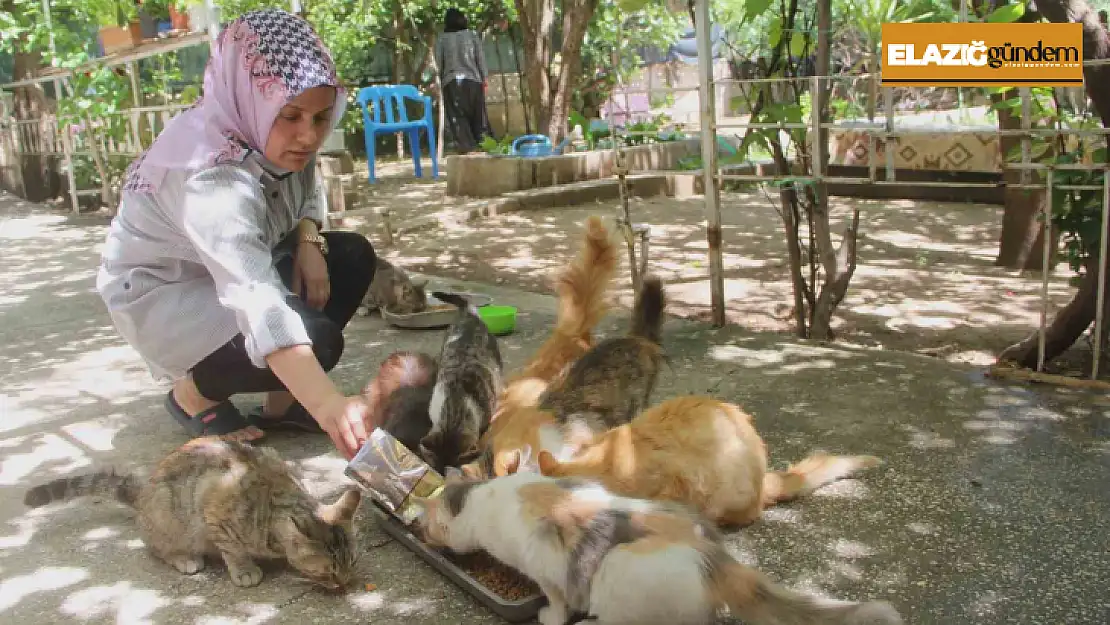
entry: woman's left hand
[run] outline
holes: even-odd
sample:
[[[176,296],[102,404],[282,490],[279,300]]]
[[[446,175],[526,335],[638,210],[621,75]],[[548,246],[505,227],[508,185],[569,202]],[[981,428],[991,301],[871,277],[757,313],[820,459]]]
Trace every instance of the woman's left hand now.
[[[311,308],[321,310],[330,298],[330,281],[326,261],[322,252],[315,244],[308,242],[300,242],[295,255],[292,288],[294,293],[302,297]]]

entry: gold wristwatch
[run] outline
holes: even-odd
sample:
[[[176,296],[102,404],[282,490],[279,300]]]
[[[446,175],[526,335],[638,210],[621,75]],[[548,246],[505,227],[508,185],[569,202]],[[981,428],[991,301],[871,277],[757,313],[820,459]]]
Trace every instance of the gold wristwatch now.
[[[328,247],[326,239],[320,234],[308,235],[301,237],[301,241],[314,244],[318,247],[323,255],[328,255]]]

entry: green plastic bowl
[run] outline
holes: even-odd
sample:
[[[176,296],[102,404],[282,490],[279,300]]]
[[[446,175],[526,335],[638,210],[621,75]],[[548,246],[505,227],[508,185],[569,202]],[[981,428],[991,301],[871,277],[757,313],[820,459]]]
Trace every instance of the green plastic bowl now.
[[[491,333],[498,336],[510,334],[515,330],[515,326],[517,309],[511,306],[488,305],[478,308],[479,315],[482,319]]]

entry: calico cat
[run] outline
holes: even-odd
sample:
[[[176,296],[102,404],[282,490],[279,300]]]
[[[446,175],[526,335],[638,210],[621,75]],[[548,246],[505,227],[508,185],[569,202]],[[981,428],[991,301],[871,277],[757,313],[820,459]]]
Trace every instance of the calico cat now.
[[[321,504],[304,489],[292,468],[272,449],[210,436],[192,440],[162,459],[148,480],[111,469],[60,479],[28,489],[23,502],[32,508],[89,495],[107,495],[135,509],[143,540],[154,555],[188,576],[204,569],[206,555],[221,556],[235,585],[244,587],[258,585],[263,571],[253,562],[257,558],[284,558],[305,578],[330,591],[344,590],[353,578],[357,552],[352,520],[360,501],[360,490],[350,488],[332,505]]]
[[[423,353],[409,352],[394,352],[380,364],[377,376],[364,387],[363,394],[370,408],[367,424],[378,424],[411,451],[417,452],[421,439],[431,430],[432,424],[429,414],[429,408],[438,370],[434,357]]]
[[[426,280],[412,280],[403,269],[378,256],[376,261],[375,273],[370,286],[362,302],[363,315],[368,316],[374,309],[383,309],[389,312],[399,314],[410,314],[425,311],[427,307],[425,288],[427,284]]]
[[[647,405],[665,356],[660,345],[665,299],[663,285],[658,277],[648,275],[633,307],[629,335],[600,341],[574,362],[566,372],[547,385],[537,403],[516,402],[499,407],[498,415],[485,440],[478,462],[464,468],[464,474],[475,478],[507,475],[520,467],[523,450],[545,450],[560,458],[569,458],[584,444],[608,429],[627,423]]]
[[[782,472],[768,472],[765,445],[751,423],[751,417],[735,405],[707,397],[686,396],[672,399],[650,408],[625,425],[613,429],[584,444],[572,459],[558,459],[546,450],[538,451],[536,461],[542,474],[555,477],[578,477],[596,480],[615,493],[625,496],[677,502],[691,506],[716,523],[727,526],[747,526],[760,518],[765,508],[810,492],[826,484],[879,464],[879,459],[872,456],[833,456],[817,453]]]
[[[899,625],[903,620],[888,602],[861,603],[826,599],[797,592],[780,585],[730,556],[716,530],[693,512],[678,505],[618,496],[591,482],[572,479],[555,479],[526,472],[486,481],[473,481],[451,475],[440,497],[426,500],[418,527],[427,544],[461,553],[482,550],[533,580],[547,597],[548,605],[539,612],[540,625],[562,625],[587,621],[597,625],[710,625],[719,608],[727,607],[732,615],[751,625]]]
[[[504,387],[502,375],[503,364],[496,337],[490,333],[476,310],[465,297],[452,293],[434,292],[434,297],[458,307],[458,317],[446,335],[439,359],[439,368],[429,407],[429,415],[432,425],[430,431],[420,440],[417,451],[430,466],[442,475],[448,466],[455,467],[471,462],[479,455],[479,439],[488,427],[498,398]]]

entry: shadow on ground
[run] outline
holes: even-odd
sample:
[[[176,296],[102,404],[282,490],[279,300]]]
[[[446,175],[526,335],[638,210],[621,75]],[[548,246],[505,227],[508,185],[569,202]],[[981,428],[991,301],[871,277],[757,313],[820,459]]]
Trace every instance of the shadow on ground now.
[[[976,371],[906,354],[803,344],[734,327],[716,330],[695,322],[669,320],[664,334],[674,367],[662,375],[656,401],[682,393],[705,393],[739,403],[752,413],[779,469],[815,450],[879,455],[885,465],[768,512],[764,520],[728,540],[733,553],[787,584],[842,598],[889,598],[912,623],[1106,623],[1110,614],[1104,587],[1110,573],[1105,547],[1110,521],[1110,408],[1106,398],[1001,385],[982,378]],[[184,440],[182,434],[161,409],[162,394],[133,352],[117,339],[92,288],[92,273],[104,223],[17,212],[10,205],[0,225],[0,279],[5,297],[0,307],[0,619],[15,623],[271,623],[364,622],[468,625],[500,621],[383,534],[362,514],[363,580],[378,589],[337,598],[318,594],[277,566],[256,589],[237,589],[218,565],[195,577],[183,577],[146,554],[127,510],[109,501],[81,501],[31,511],[20,504],[25,488],[49,478],[108,464],[150,464]],[[346,355],[333,376],[346,392],[356,392],[388,352],[405,348],[437,353],[442,331],[412,332],[386,328],[377,317],[357,318],[349,329]],[[502,341],[508,368],[519,366],[549,332],[554,310],[551,299],[491,285],[469,285],[522,309],[518,332]],[[329,499],[345,484],[341,462],[323,436],[271,436],[270,442],[303,469],[310,489]],[[600,329],[606,336],[625,332],[624,312],[619,312]]]
[[[862,210],[859,246],[859,264],[845,300],[833,321],[839,340],[865,346],[924,353],[959,362],[982,364],[991,363],[1000,351],[1034,331],[1039,321],[1041,282],[1038,276],[1020,276],[992,265],[1002,222],[1000,206],[899,200],[872,200],[832,197],[832,224],[836,242],[854,205]],[[587,206],[557,207],[480,219],[466,225],[446,224],[435,231],[402,236],[387,256],[401,265],[422,271],[546,292],[550,272],[572,257],[587,215],[616,216],[618,207],[614,200]],[[792,296],[782,224],[773,199],[759,192],[727,192],[721,200],[726,313],[729,321],[753,331],[792,332]],[[658,197],[632,201],[633,220],[651,226],[650,268],[667,282],[675,313],[705,321],[711,319],[703,198],[678,199]],[[1049,282],[1050,313],[1072,297],[1067,266],[1060,264]],[[627,285],[627,258],[622,245],[622,285]]]

